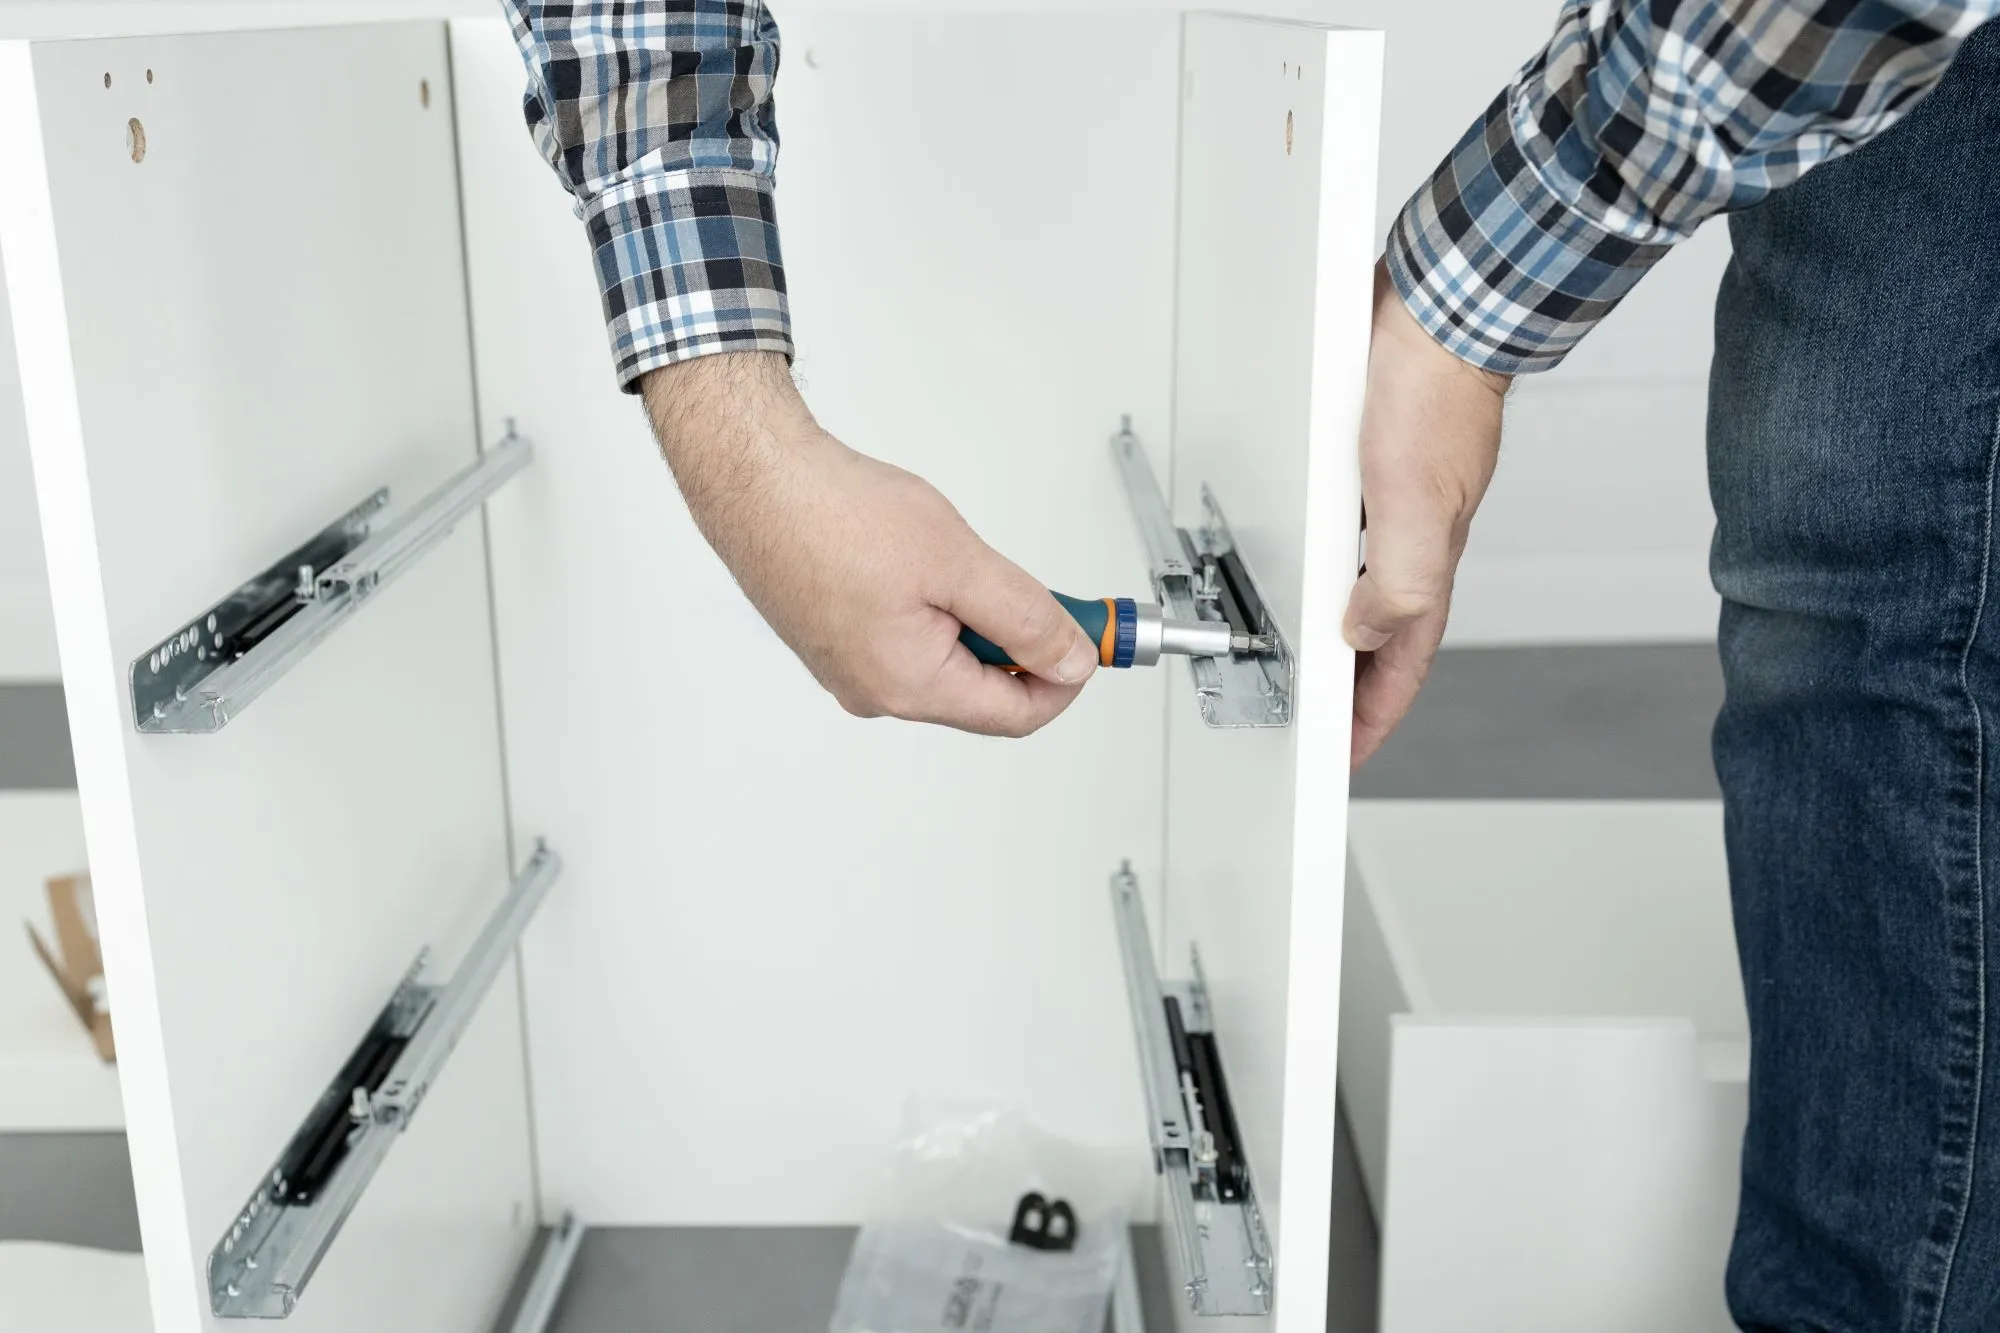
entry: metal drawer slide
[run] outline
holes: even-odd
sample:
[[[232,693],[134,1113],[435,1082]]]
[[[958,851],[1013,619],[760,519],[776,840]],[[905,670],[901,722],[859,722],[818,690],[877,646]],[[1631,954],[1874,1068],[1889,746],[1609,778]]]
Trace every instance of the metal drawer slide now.
[[[215,733],[301,661],[363,605],[451,533],[459,522],[533,459],[532,444],[513,433],[511,422],[506,436],[480,458],[371,535],[375,519],[389,504],[388,488],[381,488],[281,560],[246,582],[130,665],[130,686],[135,726],[145,733]]]
[[[293,1312],[303,1291],[400,1134],[408,1126],[559,873],[561,858],[540,844],[447,983],[435,986],[418,980],[429,951],[419,957],[364,1038],[209,1255],[207,1265],[212,1311],[221,1318],[284,1318]]]
[[[1191,980],[1162,982],[1157,973],[1139,885],[1127,864],[1111,877],[1110,886],[1134,1027],[1156,1169],[1162,1177],[1185,1293],[1193,1313],[1206,1316],[1268,1315],[1272,1309],[1273,1260],[1245,1150],[1237,1134],[1198,956],[1191,958]]]
[[[1148,561],[1154,591],[1169,619],[1227,622],[1235,632],[1271,646],[1255,655],[1190,656],[1188,662],[1203,720],[1214,728],[1269,728],[1290,725],[1297,669],[1292,649],[1245,560],[1219,504],[1205,484],[1201,489],[1203,520],[1199,529],[1179,529],[1128,416],[1110,443]]]

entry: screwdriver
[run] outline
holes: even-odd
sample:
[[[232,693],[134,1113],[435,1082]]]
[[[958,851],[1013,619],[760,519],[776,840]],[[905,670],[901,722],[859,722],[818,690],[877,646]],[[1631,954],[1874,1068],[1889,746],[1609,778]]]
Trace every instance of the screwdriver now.
[[[1233,654],[1262,655],[1277,651],[1273,636],[1247,634],[1222,621],[1167,619],[1160,605],[1127,598],[1082,599],[1051,593],[1098,647],[1101,666],[1121,668],[1156,664],[1163,654],[1199,657],[1225,657]],[[968,627],[958,637],[980,662],[1021,671],[1005,651]]]

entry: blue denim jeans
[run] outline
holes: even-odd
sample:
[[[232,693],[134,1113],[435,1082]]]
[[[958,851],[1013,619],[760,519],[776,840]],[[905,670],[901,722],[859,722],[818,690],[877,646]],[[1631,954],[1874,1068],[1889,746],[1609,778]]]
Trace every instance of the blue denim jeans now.
[[[1891,132],[1731,220],[1735,254],[1720,295],[1709,423],[1709,465],[1717,522],[1711,570],[1724,602],[1719,636],[1728,692],[1713,738],[1723,793],[1737,935],[1751,1026],[1750,1120],[1742,1159],[1742,1200],[1728,1273],[1729,1307],[1743,1329],[1802,1333],[1968,1333],[2000,1330],[2000,545],[1996,545],[1996,462],[2000,460],[2000,22],[1977,33],[1938,89]]]

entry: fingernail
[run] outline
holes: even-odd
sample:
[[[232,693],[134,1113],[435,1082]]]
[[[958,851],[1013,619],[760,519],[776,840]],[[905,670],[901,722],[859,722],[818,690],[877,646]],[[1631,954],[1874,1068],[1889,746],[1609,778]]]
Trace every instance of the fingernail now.
[[[1057,667],[1057,677],[1063,684],[1077,683],[1087,678],[1098,663],[1098,655],[1094,647],[1084,639],[1078,638],[1070,651]]]
[[[1365,625],[1356,624],[1347,628],[1346,637],[1351,647],[1360,652],[1374,652],[1387,643],[1392,636]]]

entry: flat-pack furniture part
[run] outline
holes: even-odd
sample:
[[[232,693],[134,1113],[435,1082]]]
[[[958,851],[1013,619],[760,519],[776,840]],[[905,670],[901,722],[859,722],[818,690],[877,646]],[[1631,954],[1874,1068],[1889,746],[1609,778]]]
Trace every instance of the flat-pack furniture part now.
[[[1748,1029],[1735,959],[1719,803],[1357,801],[1353,806],[1339,1061],[1345,1107],[1382,1235],[1381,1333],[1422,1333],[1439,1328],[1532,1328],[1553,1333],[1727,1333],[1722,1281],[1736,1205],[1738,1156],[1747,1110]]]
[[[0,1134],[109,1132],[123,1128],[117,1067],[105,1060],[67,990],[52,980],[29,935],[40,936],[52,954],[65,952],[49,891],[50,879],[72,879],[87,866],[83,821],[76,793],[63,791],[0,791]],[[97,1012],[86,985],[82,993],[94,1021]]]
[[[582,1225],[848,1224],[861,1217],[909,1093],[1005,1099],[1113,1165],[1137,1218],[1162,1217],[1191,1325],[1219,1307],[1213,1243],[1198,1209],[1161,1208],[1120,917],[1101,886],[1122,863],[1164,977],[1199,950],[1200,1037],[1226,1067],[1235,1136],[1263,1229],[1260,1265],[1230,1298],[1286,1333],[1324,1327],[1350,695],[1337,609],[1358,557],[1358,428],[1374,245],[1381,37],[1306,25],[1171,14],[1067,16],[1061,45],[1035,15],[802,15],[788,20],[782,202],[803,389],[828,429],[935,482],[991,542],[1054,583],[1132,591],[1173,572],[1134,528],[1135,476],[1154,479],[1153,528],[1239,558],[1287,646],[1280,673],[1167,669],[1098,681],[1058,723],[1020,745],[843,716],[761,623],[686,517],[634,403],[611,384],[591,263],[570,207],[522,132],[519,57],[498,20],[2,45],[0,241],[112,1000],[156,1330],[181,1333],[260,1315],[307,1329],[485,1330],[524,1260],[535,1269],[515,1329],[547,1316]],[[894,123],[899,156],[925,163],[920,224],[882,226],[880,125]],[[1024,107],[1068,127],[1061,152],[1023,126]]]
[[[373,490],[416,496],[477,459],[452,118],[445,92],[451,81],[445,29],[427,24],[0,46],[6,138],[0,238],[111,1006],[118,1018],[119,1072],[156,1333],[215,1326],[209,1259],[345,1058],[425,946],[447,976],[512,880],[486,567],[479,528],[465,524],[220,732],[195,737],[145,735],[134,725],[130,667],[176,628]],[[345,1222],[291,1320],[302,1329],[473,1329],[494,1316],[536,1218],[524,1069],[511,959],[412,1124]]]
[[[51,979],[68,1002],[99,1056],[108,1064],[115,1063],[115,1044],[104,983],[101,953],[96,940],[94,915],[90,908],[90,882],[87,874],[52,877],[45,884],[52,927],[53,941],[45,940],[30,923],[28,930],[31,946]]]

